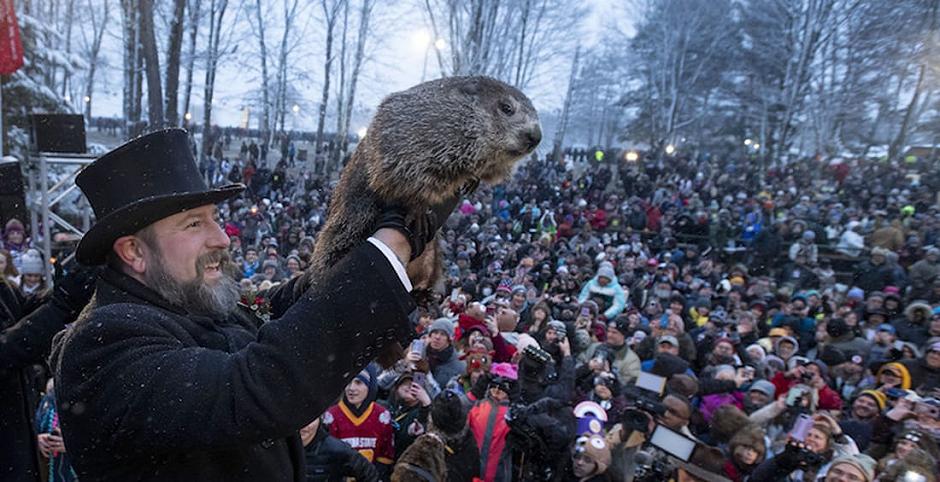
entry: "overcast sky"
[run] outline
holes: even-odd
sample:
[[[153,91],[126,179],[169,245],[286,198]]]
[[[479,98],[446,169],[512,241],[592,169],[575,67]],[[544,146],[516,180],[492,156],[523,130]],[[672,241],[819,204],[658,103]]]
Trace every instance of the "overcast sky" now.
[[[379,2],[381,35],[373,41],[371,56],[360,81],[357,103],[370,111],[388,93],[404,89],[420,82],[424,68],[425,49],[417,45],[416,39],[424,29],[424,16],[415,1]],[[227,57],[221,65],[217,78],[213,122],[222,125],[241,125],[244,114],[242,109],[248,103],[252,92],[258,89],[258,73],[252,72],[251,57],[245,54],[247,50],[253,50],[254,45],[244,45],[254,38],[246,36],[238,45],[242,55]],[[310,19],[305,31],[309,39],[290,61],[309,73],[310,79],[296,81],[291,84],[303,94],[303,100],[299,101],[300,114],[287,119],[288,128],[313,129],[315,104],[320,97],[322,82],[322,34],[316,20]],[[122,93],[120,19],[112,20],[113,35],[106,39],[105,54],[110,65],[104,78],[96,86],[93,116],[121,116],[121,97]],[[588,48],[600,41],[601,26],[607,21],[614,21],[628,29],[633,21],[617,5],[623,3],[618,0],[586,0],[589,10],[585,18],[572,18],[572,35],[581,35]],[[542,75],[540,81],[527,92],[541,113],[560,108],[566,88],[570,60],[566,60],[566,66],[554,68]],[[202,119],[202,80],[205,72],[196,69],[192,114],[197,121]],[[433,54],[427,60],[426,80],[440,75]],[[354,119],[354,130],[364,126],[368,118]],[[269,33],[269,45],[275,44],[275,34]],[[251,124],[256,127],[257,115],[252,112]],[[311,9],[309,14],[320,13]],[[243,24],[242,31],[249,28]]]

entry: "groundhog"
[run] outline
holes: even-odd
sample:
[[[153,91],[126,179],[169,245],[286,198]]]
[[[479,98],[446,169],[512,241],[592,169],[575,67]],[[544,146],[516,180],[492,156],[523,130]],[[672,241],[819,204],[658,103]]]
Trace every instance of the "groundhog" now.
[[[491,78],[476,77],[453,77],[430,81],[390,95],[382,101],[366,133],[342,172],[329,206],[326,222],[315,244],[308,276],[312,279],[328,270],[352,249],[362,243],[372,234],[384,206],[397,205],[407,209],[409,219],[424,215],[430,206],[473,189],[479,182],[498,183],[509,177],[516,162],[534,150],[542,138],[538,116],[530,100],[516,88]],[[407,264],[406,271],[414,287],[412,295],[420,305],[429,303],[431,290],[440,277],[441,263],[437,236],[427,245],[423,254]],[[403,356],[402,348],[396,343],[378,356],[379,363],[386,368]],[[301,288],[310,283],[298,283]]]
[[[390,480],[394,482],[410,482],[443,481],[447,480],[447,470],[445,453],[446,447],[442,439],[435,434],[428,433],[418,437],[402,454],[394,467]]]
[[[481,181],[495,183],[505,180],[510,174],[515,163],[534,149],[542,139],[538,116],[529,99],[514,87],[488,77],[451,77],[423,83],[404,91],[392,94],[382,101],[366,133],[342,173],[331,200],[325,225],[316,242],[309,273],[322,273],[371,235],[385,204],[404,206],[412,216],[423,215],[428,207],[456,194],[461,189]],[[436,237],[420,257],[407,264],[408,274],[416,290],[431,289],[439,276],[439,258]]]

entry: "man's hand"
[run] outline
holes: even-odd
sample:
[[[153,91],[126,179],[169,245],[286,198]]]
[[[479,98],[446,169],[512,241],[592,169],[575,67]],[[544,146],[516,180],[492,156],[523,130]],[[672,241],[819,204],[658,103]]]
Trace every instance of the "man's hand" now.
[[[570,343],[567,337],[563,337],[558,341],[558,345],[560,349],[563,356],[567,357],[571,356],[571,352]]]
[[[401,205],[384,205],[376,228],[377,232],[387,228],[394,230],[402,234],[408,242],[410,249],[408,260],[412,260],[420,256],[424,251],[428,243],[433,242],[437,232],[457,206],[462,196],[474,190],[479,182],[469,184],[437,204],[428,206],[422,211],[414,212]],[[396,256],[400,253],[396,251]]]

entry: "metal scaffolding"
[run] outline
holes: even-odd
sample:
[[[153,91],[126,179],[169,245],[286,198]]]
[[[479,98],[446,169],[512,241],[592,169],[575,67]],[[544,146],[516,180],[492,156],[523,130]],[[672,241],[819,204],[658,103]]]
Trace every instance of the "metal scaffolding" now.
[[[84,166],[94,161],[97,156],[86,154],[72,154],[39,152],[30,154],[21,162],[27,179],[26,205],[30,215],[31,231],[35,244],[40,250],[45,261],[43,264],[45,277],[51,287],[54,279],[50,271],[52,255],[52,239],[51,235],[53,224],[60,230],[68,231],[80,237],[90,228],[91,208],[83,197],[81,229],[66,221],[57,211],[57,206],[76,189],[75,178]],[[52,169],[62,172],[63,176],[50,187],[50,176]]]

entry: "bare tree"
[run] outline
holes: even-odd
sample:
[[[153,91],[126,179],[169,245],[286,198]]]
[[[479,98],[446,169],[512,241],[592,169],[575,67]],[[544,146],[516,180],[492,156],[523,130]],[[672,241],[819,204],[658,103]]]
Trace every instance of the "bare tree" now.
[[[359,15],[359,23],[354,55],[352,61],[351,72],[344,96],[344,106],[340,116],[342,123],[337,133],[338,141],[338,159],[344,158],[348,145],[347,141],[358,82],[365,56],[365,48],[370,30],[369,26],[375,4],[373,0],[362,0]]]
[[[136,0],[121,0],[123,27],[123,60],[124,70],[123,110],[125,123],[125,137],[129,137],[134,133],[131,127],[140,120],[141,111],[140,107],[142,94],[141,89],[141,75],[140,66],[141,62],[139,28],[139,11]]]
[[[209,0],[209,20],[208,43],[206,49],[206,66],[204,94],[203,131],[199,160],[203,161],[211,152],[214,140],[211,134],[212,124],[212,107],[217,69],[220,53],[220,45],[223,22],[228,5],[228,0]]]
[[[153,18],[154,10],[153,0],[139,0],[140,37],[143,57],[145,61],[148,92],[148,108],[149,128],[152,130],[160,128],[164,125],[164,110],[159,62],[159,57],[157,49]]]
[[[270,86],[268,68],[268,52],[266,40],[266,20],[262,14],[265,9],[262,5],[261,0],[255,0],[253,16],[248,17],[252,28],[258,42],[259,50],[259,57],[261,69],[261,102],[262,114],[261,121],[259,126],[263,142],[269,141],[272,126],[271,117]]]
[[[174,0],[174,13],[170,24],[167,51],[167,62],[165,79],[166,99],[166,107],[165,111],[167,124],[175,126],[180,124],[179,107],[179,80],[182,46],[184,34],[185,12],[187,0]]]
[[[289,56],[293,49],[290,42],[295,21],[298,16],[298,9],[300,4],[298,0],[283,0],[283,29],[278,54],[276,89],[275,116],[278,121],[279,129],[282,134],[284,134],[287,109],[288,89]]]
[[[553,142],[553,157],[556,163],[561,161],[562,148],[568,124],[571,108],[572,101],[576,87],[577,76],[580,60],[580,45],[576,49],[569,76],[569,80],[565,97],[562,111]]]
[[[183,100],[183,113],[184,119],[182,124],[187,125],[189,120],[184,117],[190,114],[190,103],[192,90],[196,56],[196,48],[198,37],[198,30],[200,23],[200,6],[202,2],[199,0],[190,0],[188,21],[189,33],[189,37],[186,70],[186,77]]]
[[[580,18],[585,9],[581,2],[569,0],[522,0],[511,2],[496,0],[482,0],[471,2],[455,2],[451,0],[423,0],[424,9],[434,38],[446,39],[449,58],[439,49],[435,50],[440,70],[446,75],[461,75],[482,74],[504,79],[520,88],[526,88],[536,76],[536,66],[547,66],[558,59],[570,59],[571,37],[564,34],[572,28],[572,19]]]
[[[344,8],[347,0],[321,0],[321,7],[323,11],[326,35],[325,44],[324,77],[321,98],[318,108],[317,121],[317,126],[313,156],[311,156],[314,171],[318,171],[317,165],[323,141],[324,127],[329,100],[330,86],[334,56],[333,49],[335,25],[341,8]]]
[[[88,69],[85,76],[84,89],[84,115],[86,120],[90,120],[91,116],[95,82],[102,42],[109,18],[109,0],[102,0],[100,4],[100,12],[94,0],[87,0],[87,10],[90,29],[80,29],[84,52],[87,59]]]

